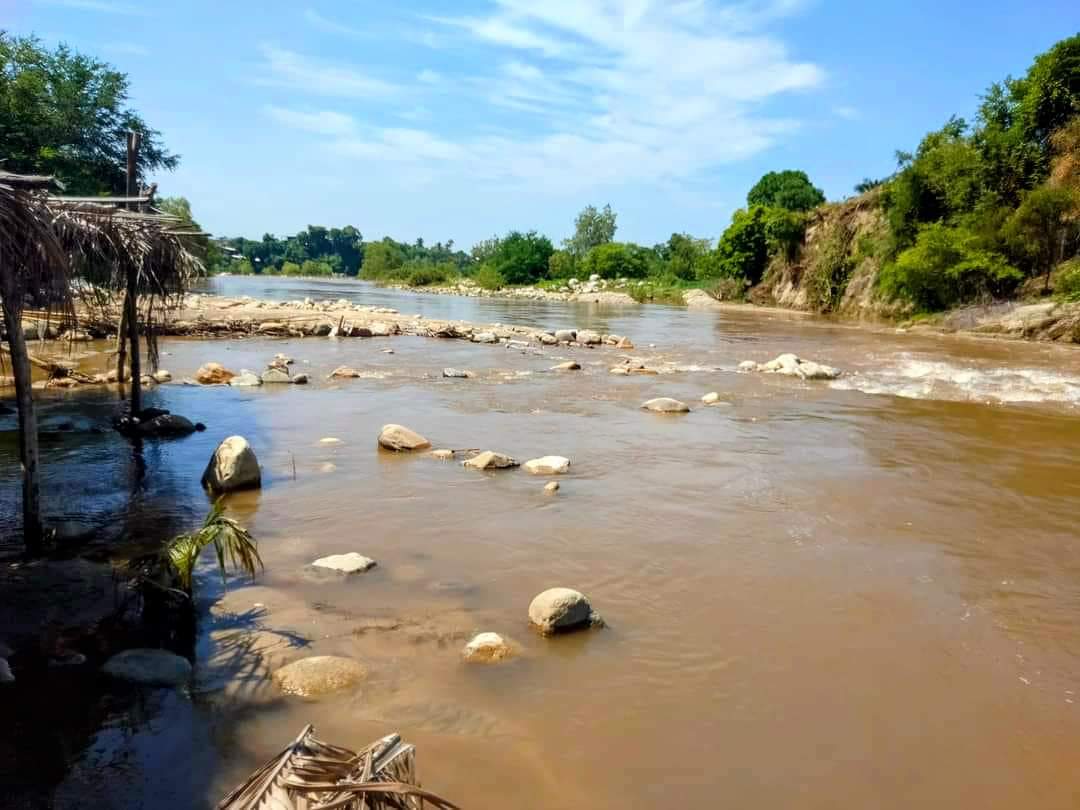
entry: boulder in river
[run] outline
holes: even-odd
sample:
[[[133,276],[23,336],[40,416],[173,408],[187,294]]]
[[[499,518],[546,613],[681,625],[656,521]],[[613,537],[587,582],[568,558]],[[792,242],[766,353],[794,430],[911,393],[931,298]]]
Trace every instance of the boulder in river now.
[[[803,359],[792,353],[787,353],[763,364],[756,364],[750,369],[747,360],[740,364],[740,370],[752,370],[765,373],[773,373],[788,376],[795,376],[801,379],[816,380],[830,380],[839,377],[841,373],[838,369],[812,361]]]
[[[195,378],[198,383],[205,385],[226,384],[236,375],[218,363],[214,362],[209,362],[200,367],[196,373]]]
[[[440,460],[452,460],[454,457],[454,451],[451,449],[438,449],[431,451],[430,455],[434,458]]]
[[[451,368],[444,368],[441,375],[445,378],[456,378],[465,379],[475,377],[474,373],[470,371]]]
[[[571,463],[569,459],[561,456],[544,456],[544,457],[533,459],[525,462],[523,466],[530,473],[536,475],[555,475],[562,474],[568,471]]]
[[[690,410],[689,406],[678,400],[666,397],[662,397],[649,400],[642,404],[641,408],[650,411],[660,413],[688,413]]]
[[[590,330],[582,330],[577,332],[577,342],[589,346],[601,345],[602,339],[601,335],[594,331]]]
[[[256,455],[247,440],[240,436],[231,436],[222,441],[214,453],[202,477],[203,485],[215,492],[229,492],[242,489],[261,487],[261,472]]]
[[[495,663],[509,659],[514,655],[514,647],[504,638],[495,632],[484,632],[476,635],[466,645],[462,652],[463,658],[469,663]]]
[[[378,438],[379,447],[396,452],[407,452],[430,448],[431,444],[425,437],[403,426],[395,424],[388,424],[383,427]]]
[[[635,348],[633,342],[627,337],[622,337],[616,344],[616,348],[620,349],[631,350]]]
[[[346,574],[362,573],[376,566],[376,561],[356,552],[350,552],[343,554],[331,555],[317,559],[312,563],[312,567],[336,571]]]
[[[519,466],[519,462],[509,456],[491,451],[485,451],[463,462],[463,466],[473,469],[482,470],[502,469],[511,468]]]
[[[312,697],[344,690],[366,677],[367,673],[364,667],[352,659],[336,656],[313,656],[298,660],[275,671],[272,677],[274,682],[283,693],[305,697]]]
[[[229,385],[235,387],[254,387],[263,385],[263,379],[257,374],[243,368],[239,374],[234,376],[227,381]]]
[[[577,336],[576,330],[557,330],[554,335],[557,342],[564,343],[572,342],[576,340]]]
[[[162,384],[170,382],[172,379],[171,373],[166,370],[160,369],[154,372],[151,376],[156,383]]]
[[[180,415],[166,413],[139,421],[136,426],[136,432],[142,436],[179,436],[188,435],[198,430],[197,426],[186,418]]]
[[[553,494],[557,493],[560,489],[560,485],[558,481],[551,481],[546,484],[545,485],[544,489],[547,494]]]
[[[190,681],[192,674],[192,666],[188,660],[162,649],[129,649],[115,655],[108,659],[103,667],[103,671],[110,676],[130,682],[148,686],[175,687],[184,685]]]
[[[544,345],[555,345],[559,342],[554,334],[546,333],[541,333],[537,335],[537,340]]]
[[[498,337],[493,332],[485,331],[473,335],[472,342],[476,343],[489,344],[498,342]]]
[[[546,590],[535,597],[529,607],[529,619],[534,626],[546,635],[579,629],[590,626],[598,626],[603,624],[602,619],[592,608],[587,598],[579,591],[562,587],[557,587]]]
[[[302,373],[295,375],[292,379],[292,383],[296,385],[305,385],[309,383],[309,378],[307,374]]]
[[[332,378],[358,378],[361,376],[360,372],[350,367],[342,366],[333,370],[329,376]]]
[[[282,367],[273,366],[262,374],[262,382],[265,384],[289,384],[293,382],[287,370]]]
[[[704,395],[701,400],[703,404],[708,405],[714,405],[720,401],[720,396],[718,392],[711,392]]]
[[[551,368],[552,371],[570,371],[581,370],[581,365],[575,361],[566,361]]]
[[[269,365],[272,367],[285,367],[294,363],[294,359],[282,353],[277,353]]]

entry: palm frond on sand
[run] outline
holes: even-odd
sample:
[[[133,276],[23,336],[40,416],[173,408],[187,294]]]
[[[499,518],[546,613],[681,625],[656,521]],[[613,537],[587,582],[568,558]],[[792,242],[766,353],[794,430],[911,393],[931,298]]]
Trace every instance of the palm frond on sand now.
[[[421,810],[426,804],[437,810],[460,810],[456,805],[419,787],[416,783],[414,747],[395,734],[382,738],[358,753],[323,742],[314,736],[314,728],[308,725],[295,740],[219,803],[218,810]]]

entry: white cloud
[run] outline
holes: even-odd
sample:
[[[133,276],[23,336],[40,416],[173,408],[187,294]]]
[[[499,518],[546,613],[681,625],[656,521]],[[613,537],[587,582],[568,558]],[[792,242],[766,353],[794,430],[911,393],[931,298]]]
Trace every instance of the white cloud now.
[[[394,84],[368,75],[348,66],[317,61],[294,51],[267,44],[260,47],[264,60],[261,66],[261,74],[256,80],[259,84],[291,88],[305,93],[346,98],[377,98],[392,96],[399,89]]]
[[[805,0],[752,0],[725,6],[698,0],[493,0],[489,14],[455,18],[425,18],[438,31],[436,37],[468,38],[488,49],[480,55],[492,67],[478,75],[455,76],[450,103],[472,111],[461,131],[388,128],[369,128],[336,138],[330,148],[352,158],[409,164],[415,177],[434,181],[448,177],[507,185],[525,182],[539,190],[574,191],[604,184],[685,183],[719,165],[752,157],[798,129],[799,121],[770,113],[770,103],[783,94],[813,90],[823,83],[824,73],[818,65],[792,57],[783,41],[768,33],[768,25],[801,9]],[[273,73],[300,89],[320,78],[325,95],[362,95],[361,90],[389,95],[388,84],[344,70],[312,67],[295,53],[273,49],[265,52]],[[513,131],[484,135],[498,107],[517,112]],[[435,74],[425,69],[405,92],[425,104],[423,86],[434,84]]]
[[[278,123],[291,128],[323,135],[336,136],[347,136],[355,131],[355,123],[351,116],[331,111],[304,112],[268,104],[263,111],[268,117]]]
[[[862,117],[859,110],[851,106],[843,105],[837,105],[832,108],[833,113],[838,117],[848,120],[856,120]]]
[[[312,27],[323,32],[342,35],[355,38],[365,38],[369,36],[362,30],[326,17],[310,7],[304,10],[304,20]]]

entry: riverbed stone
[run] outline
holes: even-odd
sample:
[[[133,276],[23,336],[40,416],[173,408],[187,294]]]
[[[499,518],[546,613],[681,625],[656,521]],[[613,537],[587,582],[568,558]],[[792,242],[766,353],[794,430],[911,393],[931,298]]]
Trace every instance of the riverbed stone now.
[[[292,384],[292,379],[289,374],[285,369],[276,366],[270,368],[262,374],[262,380],[264,384]]]
[[[239,374],[234,376],[227,381],[229,385],[235,387],[255,387],[263,385],[263,379],[257,374],[243,368]]]
[[[569,459],[561,456],[545,456],[527,461],[523,465],[526,471],[535,475],[558,475],[567,472],[571,463]]]
[[[635,348],[633,342],[627,337],[621,337],[616,344],[616,348],[621,349],[627,350],[631,350]]]
[[[188,684],[192,675],[192,664],[186,659],[162,649],[129,649],[115,655],[108,659],[102,668],[105,673],[118,679],[146,686],[176,687]]]
[[[544,591],[536,596],[531,602],[528,612],[531,623],[545,635],[574,630],[594,625],[602,625],[602,620],[592,608],[587,598],[579,591],[563,587],[556,587]]]
[[[720,401],[720,396],[718,392],[711,392],[704,395],[701,399],[702,403],[706,405],[714,405]]]
[[[555,345],[559,342],[554,334],[546,333],[541,333],[537,335],[537,340],[544,345]]]
[[[162,384],[170,382],[172,379],[172,374],[166,370],[160,369],[154,372],[151,376],[156,383]]]
[[[382,429],[378,438],[379,446],[395,452],[407,452],[430,448],[432,444],[425,437],[403,426],[395,424],[386,424]]]
[[[757,371],[758,365],[755,361],[750,360],[746,360],[739,363],[737,368],[741,372],[752,372]]]
[[[491,451],[485,451],[463,462],[463,466],[473,469],[482,470],[505,469],[519,466],[519,462],[507,455]]]
[[[351,659],[338,656],[311,656],[294,662],[275,671],[272,677],[273,681],[283,693],[305,697],[313,697],[346,690],[367,676],[367,671],[361,664]]]
[[[222,441],[214,453],[202,477],[202,485],[216,492],[229,492],[242,489],[261,487],[261,472],[258,461],[253,449],[245,438],[240,436],[231,436]]]
[[[291,357],[282,353],[277,353],[269,365],[272,367],[285,367],[294,363],[294,359]]]
[[[450,368],[444,368],[441,375],[445,378],[466,379],[471,378],[475,376],[472,371]]]
[[[214,362],[209,362],[200,367],[196,373],[195,378],[198,383],[205,385],[226,384],[236,375],[218,363]]]
[[[754,370],[765,373],[773,373],[788,376],[793,376],[808,380],[828,380],[838,378],[841,373],[838,369],[812,361],[803,359],[792,353],[785,353],[766,363],[755,365]],[[740,364],[741,370],[744,364]]]
[[[572,371],[581,370],[581,365],[575,361],[566,361],[555,366],[550,370],[555,371]]]
[[[463,658],[469,663],[496,663],[507,660],[514,656],[514,648],[506,639],[497,633],[491,632],[482,632],[473,637],[466,645],[462,652]]]
[[[296,375],[292,377],[292,383],[296,385],[305,385],[309,383],[309,377],[306,373],[302,373]]]
[[[576,340],[577,334],[576,330],[557,330],[554,335],[557,342],[564,343],[572,342]]]
[[[352,574],[365,572],[376,566],[376,561],[356,552],[350,552],[343,554],[331,555],[317,559],[311,563],[312,567],[336,571],[346,574]]]
[[[342,366],[333,370],[329,376],[332,378],[359,378],[361,375],[359,371],[351,367]]]
[[[485,331],[473,335],[472,342],[476,343],[487,344],[498,343],[498,337],[493,332]]]
[[[138,434],[144,436],[179,436],[186,435],[196,432],[197,428],[191,421],[181,415],[173,414],[162,414],[145,421],[140,421],[137,426]]]
[[[690,410],[689,406],[678,400],[666,397],[662,397],[649,400],[642,404],[640,408],[659,413],[688,413]]]
[[[430,455],[434,458],[440,460],[452,460],[454,457],[454,451],[451,449],[438,449],[431,451]]]
[[[577,332],[577,342],[587,346],[591,346],[600,345],[602,342],[602,336],[593,330],[582,330]]]
[[[551,481],[546,484],[545,485],[544,489],[546,493],[551,494],[557,493],[560,489],[560,483],[557,481]]]

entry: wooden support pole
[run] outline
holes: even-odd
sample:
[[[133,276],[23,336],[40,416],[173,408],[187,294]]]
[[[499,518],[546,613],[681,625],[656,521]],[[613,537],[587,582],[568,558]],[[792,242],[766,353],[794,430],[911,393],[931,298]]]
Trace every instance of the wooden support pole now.
[[[125,298],[125,312],[127,319],[131,372],[130,405],[130,414],[135,417],[141,410],[141,371],[137,296],[138,290],[138,267],[127,267],[127,286]],[[138,132],[128,131],[127,138],[126,193],[129,198],[135,197],[137,193],[137,156],[142,136]],[[129,205],[132,210],[138,210],[138,205],[134,203]]]
[[[22,506],[24,541],[27,551],[32,554],[40,552],[43,542],[43,530],[40,499],[39,456],[36,415],[32,395],[31,364],[19,313],[16,309],[19,303],[14,290],[4,289],[2,306],[16,393],[18,415],[20,460],[23,474]]]

